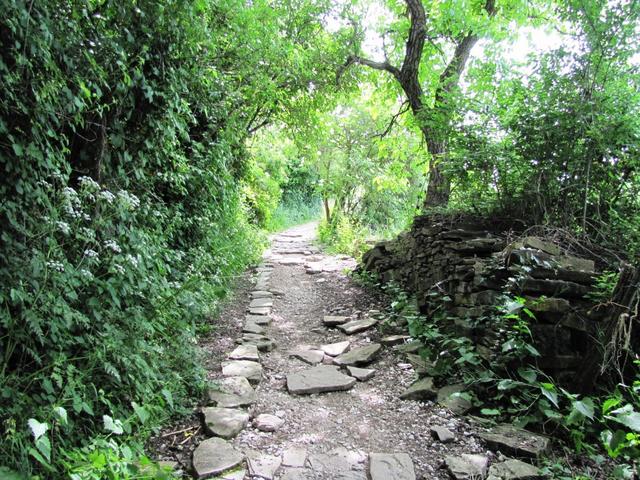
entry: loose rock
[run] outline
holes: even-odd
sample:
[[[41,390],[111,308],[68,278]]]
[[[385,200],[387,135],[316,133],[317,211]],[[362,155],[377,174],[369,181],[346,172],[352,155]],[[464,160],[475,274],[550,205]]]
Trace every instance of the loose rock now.
[[[378,321],[377,319],[369,318],[361,320],[355,320],[338,326],[337,328],[346,334],[350,335],[364,331],[376,325]]]
[[[324,357],[324,352],[317,350],[305,350],[303,351],[298,351],[291,354],[292,357],[297,358],[309,364],[314,365],[321,363]]]
[[[400,395],[400,399],[411,400],[433,400],[437,395],[437,390],[434,386],[432,377],[425,377],[415,382],[404,392]]]
[[[351,376],[362,382],[371,379],[376,373],[375,369],[365,369],[352,366],[347,366],[347,370],[350,376]]]
[[[335,364],[344,366],[351,365],[365,365],[373,361],[378,355],[382,348],[381,344],[373,343],[372,344],[354,349],[339,356],[333,359]]]
[[[475,454],[463,454],[459,456],[449,456],[445,457],[445,463],[451,475],[457,480],[472,480],[481,479],[485,477],[487,473],[488,463],[488,459],[486,456]]]
[[[534,466],[516,459],[511,459],[504,462],[492,465],[489,471],[489,476],[487,480],[541,480],[545,478],[544,476],[540,474],[538,468]]]
[[[228,377],[235,376],[239,376],[247,378],[250,382],[259,383],[262,376],[262,367],[260,363],[244,360],[235,360],[222,363],[222,371],[223,375]]]
[[[356,382],[356,379],[340,373],[336,367],[324,365],[319,365],[309,369],[287,375],[287,387],[289,392],[293,394],[309,394],[333,391],[341,391],[351,389]]]
[[[254,427],[261,431],[268,432],[272,432],[278,430],[283,424],[284,426],[285,421],[277,416],[269,414],[261,414],[256,417],[253,422]]]
[[[370,461],[370,474],[371,480],[415,480],[416,477],[412,461],[408,454],[404,453],[387,454],[385,453],[373,453],[369,455]]]
[[[208,393],[209,399],[212,403],[220,407],[227,407],[231,408],[249,406],[256,402],[256,392],[245,377],[228,377],[216,381],[217,383],[216,388],[211,388]]]
[[[484,433],[480,433],[479,437],[486,441],[489,447],[516,456],[533,457],[537,457],[548,449],[549,445],[549,441],[548,437],[509,425],[499,425]]]
[[[229,354],[228,358],[232,360],[242,360],[259,361],[259,355],[257,347],[254,345],[240,345]]]
[[[321,350],[323,350],[325,354],[334,357],[340,355],[348,350],[350,345],[350,341],[344,341],[342,342],[334,343],[321,346]]]
[[[232,408],[208,407],[202,410],[205,428],[209,434],[227,439],[231,439],[241,432],[248,423],[249,419],[249,414],[241,410]]]
[[[349,317],[343,316],[324,316],[323,320],[323,324],[328,327],[334,327],[348,322],[349,321]]]
[[[249,473],[253,478],[256,477],[267,480],[272,480],[281,465],[281,461],[280,457],[256,453],[249,455],[247,461]]]
[[[229,442],[217,437],[212,437],[201,442],[195,450],[193,454],[193,467],[197,478],[202,478],[220,473],[233,468],[240,464],[244,460],[244,456],[233,448]]]
[[[433,438],[443,443],[450,443],[454,441],[455,435],[451,431],[444,427],[440,426],[431,427],[430,432]]]

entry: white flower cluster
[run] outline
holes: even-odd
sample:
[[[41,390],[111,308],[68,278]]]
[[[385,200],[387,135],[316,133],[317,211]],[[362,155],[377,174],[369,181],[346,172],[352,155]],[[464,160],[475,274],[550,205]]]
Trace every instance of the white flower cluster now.
[[[85,269],[81,269],[79,272],[82,277],[86,279],[91,280],[94,278],[94,275],[89,271]]]
[[[134,267],[138,267],[140,259],[139,255],[134,256],[130,254],[127,254],[126,257],[126,261],[132,265]]]
[[[65,187],[62,192],[65,201],[63,207],[64,211],[72,218],[78,219],[83,217],[83,214],[81,210],[81,203],[77,193],[73,188],[69,187]]]
[[[117,273],[121,275],[122,275],[126,272],[125,271],[124,267],[118,264],[114,264],[113,266],[113,270]]]
[[[119,200],[126,206],[133,210],[139,207],[140,201],[138,197],[124,190],[120,190],[117,194]]]
[[[64,272],[64,266],[61,262],[55,261],[47,261],[46,264],[47,267],[57,271],[60,272]]]
[[[114,252],[117,253],[121,253],[121,249],[119,245],[113,240],[107,240],[103,242],[103,243],[105,247],[110,249]]]
[[[100,189],[100,185],[94,180],[90,177],[86,176],[81,176],[78,180],[80,185],[82,189],[86,191],[93,192],[97,191]]]
[[[98,257],[98,253],[95,251],[91,249],[86,249],[84,252],[84,256],[88,258],[96,258]]]
[[[70,232],[70,227],[68,223],[62,221],[58,221],[56,222],[56,226],[64,235],[68,235]]]
[[[102,191],[98,193],[98,198],[104,200],[109,204],[112,204],[116,197],[115,196],[112,192],[105,190]]]

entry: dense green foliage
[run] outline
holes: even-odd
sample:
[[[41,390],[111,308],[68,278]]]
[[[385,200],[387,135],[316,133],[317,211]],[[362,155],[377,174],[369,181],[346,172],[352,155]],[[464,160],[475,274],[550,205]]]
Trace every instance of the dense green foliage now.
[[[136,434],[136,438],[205,386],[195,347],[197,331],[209,323],[234,274],[259,255],[262,236],[259,231],[279,202],[273,185],[263,181],[258,164],[245,150],[246,136],[273,117],[293,114],[313,97],[308,78],[312,75],[318,90],[333,67],[330,37],[324,34],[319,18],[324,6],[321,2],[300,4],[226,1],[212,2],[3,2],[0,24],[2,92],[0,98],[0,214],[3,226],[0,254],[1,311],[0,316],[0,409],[2,462],[25,473],[45,472],[48,478],[77,470],[77,478],[106,478],[107,472],[125,479],[137,454],[102,436]],[[122,459],[123,470],[116,472],[117,459]]]

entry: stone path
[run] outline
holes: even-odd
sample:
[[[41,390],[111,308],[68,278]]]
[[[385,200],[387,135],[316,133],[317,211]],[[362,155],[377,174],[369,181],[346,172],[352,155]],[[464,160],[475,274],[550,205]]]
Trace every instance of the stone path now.
[[[530,457],[548,447],[546,439],[504,427],[488,430],[454,413],[470,408],[459,394],[461,389],[454,385],[439,390],[424,373],[428,368],[416,353],[418,347],[399,326],[387,325],[373,298],[343,273],[356,264],[351,258],[324,256],[313,244],[315,224],[293,228],[274,237],[261,265],[256,268],[253,289],[248,292],[234,347],[230,347],[217,371],[214,388],[208,393],[209,404],[201,409],[201,429],[207,438],[198,437],[189,465],[183,469],[195,478],[286,480],[370,480],[461,479],[520,480],[541,478],[530,464],[503,456]]]

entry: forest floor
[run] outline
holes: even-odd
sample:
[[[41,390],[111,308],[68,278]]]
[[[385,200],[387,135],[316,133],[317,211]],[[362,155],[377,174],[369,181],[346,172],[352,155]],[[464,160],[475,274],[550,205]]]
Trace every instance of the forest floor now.
[[[209,379],[214,383],[222,378],[221,366],[243,336],[248,321],[257,315],[248,315],[253,290],[268,290],[272,306],[266,309],[270,324],[260,333],[273,341],[274,349],[258,354],[263,370],[255,382],[256,400],[248,409],[250,420],[241,421],[243,428],[228,443],[248,461],[240,462],[234,473],[215,478],[346,479],[386,478],[391,479],[450,479],[450,474],[444,467],[447,455],[478,454],[491,463],[495,457],[476,436],[481,427],[433,402],[400,399],[400,395],[417,377],[412,365],[397,348],[385,346],[365,368],[376,370],[372,379],[357,382],[347,390],[299,395],[290,393],[287,383],[298,373],[317,368],[291,355],[303,351],[320,351],[323,345],[347,341],[351,351],[378,342],[384,335],[378,326],[350,335],[324,325],[323,318],[329,314],[364,320],[384,309],[384,299],[355,281],[347,273],[357,265],[351,257],[325,255],[316,245],[316,224],[305,224],[273,236],[271,247],[265,254],[263,266],[248,272],[239,280],[235,295],[215,322],[215,329],[201,340]],[[188,475],[207,477],[212,467],[205,462],[196,467],[193,451],[209,437],[202,425],[203,405],[196,408],[192,416],[168,427],[150,441],[149,450],[155,458],[177,462],[176,468]],[[316,353],[307,355],[309,360],[332,367],[333,357]],[[454,436],[443,443],[431,429],[437,426],[445,427]],[[407,470],[407,457],[414,464],[415,478]],[[372,456],[380,453],[393,455]]]

